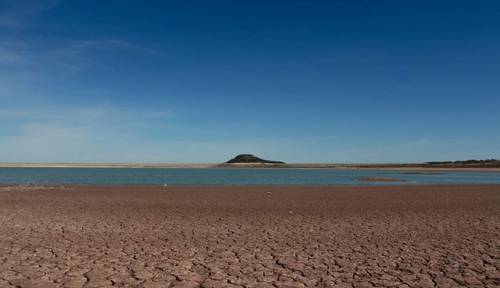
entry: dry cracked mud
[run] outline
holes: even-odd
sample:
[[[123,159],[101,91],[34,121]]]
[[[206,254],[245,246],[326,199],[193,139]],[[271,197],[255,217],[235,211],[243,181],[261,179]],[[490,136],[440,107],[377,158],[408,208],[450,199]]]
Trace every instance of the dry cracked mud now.
[[[3,187],[0,191],[0,287],[249,287],[336,287],[340,288],[393,287],[500,287],[500,186],[477,185],[471,186],[332,187],[273,187],[133,186],[111,187],[83,186],[18,189]]]

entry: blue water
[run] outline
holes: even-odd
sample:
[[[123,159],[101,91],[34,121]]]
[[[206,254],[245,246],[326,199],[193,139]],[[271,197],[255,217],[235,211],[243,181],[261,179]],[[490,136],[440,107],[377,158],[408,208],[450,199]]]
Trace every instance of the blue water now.
[[[500,184],[500,172],[441,172],[420,174],[409,171],[365,170],[317,169],[196,169],[154,168],[150,169],[104,168],[0,168],[0,184],[98,184],[102,185],[115,184],[153,184],[226,185],[355,185],[397,185],[420,184]],[[404,182],[367,182],[358,180],[364,177],[387,177],[405,180]]]

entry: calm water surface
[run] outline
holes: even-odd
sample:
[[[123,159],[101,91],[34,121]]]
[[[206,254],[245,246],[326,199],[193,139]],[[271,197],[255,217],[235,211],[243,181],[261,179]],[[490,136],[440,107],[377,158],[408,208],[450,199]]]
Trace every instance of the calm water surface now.
[[[0,184],[98,184],[102,185],[121,184],[175,184],[198,185],[397,185],[420,184],[500,184],[500,173],[496,172],[434,172],[418,173],[411,171],[363,170],[319,169],[201,169],[156,168],[150,169],[143,168],[139,169],[117,168],[0,168]],[[387,177],[403,180],[400,182],[367,182],[358,180],[364,177]]]

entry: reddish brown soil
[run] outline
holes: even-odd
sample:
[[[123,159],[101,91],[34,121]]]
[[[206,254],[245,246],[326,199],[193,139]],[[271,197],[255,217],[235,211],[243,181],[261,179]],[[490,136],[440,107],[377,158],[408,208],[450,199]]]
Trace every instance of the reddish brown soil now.
[[[127,187],[50,187],[45,189],[0,187],[0,287],[307,287],[500,287],[500,186],[312,187]]]

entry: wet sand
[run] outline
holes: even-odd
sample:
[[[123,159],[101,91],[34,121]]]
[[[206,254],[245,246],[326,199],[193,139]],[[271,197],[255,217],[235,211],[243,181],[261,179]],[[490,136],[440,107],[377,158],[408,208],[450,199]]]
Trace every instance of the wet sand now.
[[[246,187],[138,186],[108,187],[86,186],[58,187],[0,187],[0,287],[355,287],[500,287],[500,186],[491,185],[461,186],[345,187]]]

